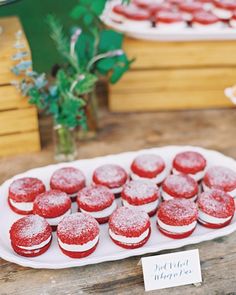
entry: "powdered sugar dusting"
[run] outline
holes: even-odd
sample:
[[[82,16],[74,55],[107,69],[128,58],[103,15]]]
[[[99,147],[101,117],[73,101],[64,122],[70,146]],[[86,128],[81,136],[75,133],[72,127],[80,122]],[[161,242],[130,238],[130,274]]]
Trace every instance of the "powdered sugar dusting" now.
[[[145,199],[154,195],[157,195],[158,193],[158,189],[156,185],[152,182],[151,181],[133,180],[126,184],[124,188],[124,193],[132,198]]]
[[[152,154],[144,154],[135,158],[134,163],[138,168],[144,170],[148,172],[155,172],[155,171],[160,169],[160,167],[163,167],[162,171],[163,170],[165,166],[163,159],[160,156]]]
[[[52,207],[54,208],[59,207],[66,204],[71,203],[70,199],[67,195],[66,193],[59,191],[54,190],[50,190],[36,197],[35,202],[39,208],[43,210],[49,208],[47,207]]]
[[[144,230],[148,228],[146,227],[149,222],[149,218],[147,214],[143,211],[141,211],[135,208],[121,207],[120,207],[113,213],[110,219],[109,224],[112,229],[112,231],[116,232],[116,231],[120,232],[121,231],[127,233],[124,235],[128,236],[132,236],[135,233],[139,233],[139,236]]]
[[[27,240],[36,238],[38,236],[44,234],[48,227],[48,224],[45,219],[39,216],[35,215],[29,215],[18,220],[16,223],[17,229],[18,227],[17,236],[21,239],[27,239]]]
[[[194,196],[198,191],[198,187],[197,183],[194,179],[187,175],[183,175],[179,174],[181,175],[169,175],[165,180],[162,187],[164,191],[174,196],[179,197],[189,196],[190,197]]]
[[[200,153],[192,151],[187,151],[177,154],[174,160],[173,164],[176,169],[181,171],[185,169],[190,170],[193,170],[195,173],[201,171],[202,169],[203,171],[206,166],[206,161],[205,159]],[[191,171],[190,172],[187,173],[191,173]]]
[[[205,183],[208,187],[213,188],[222,189],[226,191],[230,191],[236,188],[236,172],[235,172],[229,168],[220,166],[211,166],[213,167],[209,168],[204,178]]]
[[[78,199],[79,203],[83,203],[87,205],[92,207],[95,206],[99,206],[99,207],[103,206],[107,207],[111,205],[115,198],[114,196],[107,187],[99,185],[95,186],[93,186],[87,187],[81,190],[78,194]]]
[[[168,219],[163,221],[168,224],[169,220],[173,221],[170,223],[174,223],[176,222],[180,224],[178,225],[184,224],[186,220],[192,221],[196,220],[197,216],[197,209],[196,205],[193,201],[185,199],[175,199],[167,201],[166,201],[162,203],[161,204],[158,210],[158,216],[162,221],[163,217]]]
[[[63,218],[63,219],[59,224],[57,230],[58,235],[62,241],[62,243],[65,239],[67,241],[65,242],[69,244],[76,243],[79,239],[81,244],[82,244],[90,240],[93,240],[99,233],[99,226],[97,221],[91,216],[87,214],[83,213],[75,213],[70,215]]]
[[[83,173],[80,170],[73,167],[65,167],[60,169],[59,169],[54,172],[51,178],[51,184],[52,188],[57,189],[65,188],[65,190],[68,189],[76,187],[76,186],[81,188],[82,187],[85,185],[85,177]]]
[[[203,193],[199,196],[199,198],[197,202],[198,206],[202,211],[215,217],[224,218],[226,218],[233,215],[235,210],[235,207],[233,198],[229,195],[223,191],[214,189]]]
[[[44,189],[44,184],[38,179],[37,178],[25,177],[26,178],[21,178],[13,181],[9,188],[10,193],[15,195],[19,195],[24,196],[22,195],[36,194],[41,193]]]
[[[93,180],[96,183],[104,184],[104,185],[108,184],[110,188],[118,187],[124,184],[127,180],[127,174],[125,170],[121,167],[117,165],[110,164],[106,164],[99,167],[94,171]]]

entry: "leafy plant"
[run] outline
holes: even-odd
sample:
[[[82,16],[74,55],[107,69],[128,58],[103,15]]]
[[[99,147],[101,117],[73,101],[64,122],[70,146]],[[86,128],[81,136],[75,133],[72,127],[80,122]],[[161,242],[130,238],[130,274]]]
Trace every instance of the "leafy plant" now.
[[[83,81],[76,80],[75,76],[67,74],[65,70],[61,69],[57,73],[55,81],[49,82],[49,81],[45,73],[39,74],[31,69],[32,63],[25,58],[28,58],[29,54],[25,49],[24,43],[22,41],[22,32],[18,31],[16,35],[15,47],[17,51],[12,58],[18,63],[11,69],[20,79],[12,82],[22,93],[25,96],[29,97],[29,102],[35,105],[40,109],[53,116],[55,124],[62,125],[71,128],[75,127],[79,125],[83,128],[86,128],[86,119],[84,109],[86,102],[83,98],[74,93],[74,89],[80,84],[85,85],[85,82],[91,77],[84,76]],[[89,89],[84,86],[84,92]],[[94,80],[97,77],[93,77]]]
[[[86,130],[86,119],[85,108],[87,104],[87,99],[85,94],[90,93],[94,88],[96,83],[100,77],[106,78],[112,83],[116,83],[130,67],[132,60],[129,60],[122,48],[123,40],[123,35],[112,30],[106,29],[100,19],[100,16],[104,9],[107,0],[79,0],[78,3],[71,13],[72,18],[77,21],[79,27],[74,27],[70,35],[65,34],[63,26],[55,16],[49,14],[47,21],[50,28],[50,34],[56,45],[57,49],[64,58],[65,64],[59,69],[54,80],[49,80],[45,73],[37,73],[32,70],[32,63],[28,58],[29,54],[25,49],[22,39],[22,32],[16,33],[16,40],[15,44],[16,52],[12,58],[17,64],[13,67],[12,71],[23,79],[12,82],[24,95],[29,97],[29,102],[36,105],[40,109],[53,116],[55,123],[71,128],[72,127],[80,126]]]

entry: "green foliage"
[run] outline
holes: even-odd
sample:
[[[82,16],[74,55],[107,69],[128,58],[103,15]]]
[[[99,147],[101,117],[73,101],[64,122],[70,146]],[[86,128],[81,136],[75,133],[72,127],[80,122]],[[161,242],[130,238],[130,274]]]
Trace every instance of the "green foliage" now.
[[[100,20],[100,16],[104,9],[107,0],[78,0],[78,3],[71,13],[72,18],[76,20],[79,25],[70,36],[64,32],[63,26],[55,16],[51,15],[47,17],[51,37],[54,41],[59,52],[65,58],[65,65],[58,71],[54,81],[49,81],[44,73],[40,74],[31,70],[31,62],[26,58],[30,55],[25,50],[24,44],[21,42],[22,32],[16,33],[16,42],[14,46],[17,52],[13,55],[12,59],[18,63],[14,66],[12,70],[16,75],[24,75],[24,77],[20,82],[16,81],[13,83],[25,96],[29,96],[29,102],[35,105],[40,109],[53,116],[55,123],[68,127],[73,127],[80,126],[85,130],[87,127],[85,109],[87,101],[85,95],[93,90],[100,76],[106,77],[112,83],[116,83],[129,68],[133,60],[130,61],[122,49],[123,41],[123,35],[112,30],[106,29]]]
[[[68,37],[65,34],[63,30],[63,26],[62,25],[56,17],[52,15],[48,15],[46,20],[49,26],[51,34],[50,35],[51,37],[54,41],[56,45],[56,47],[58,51],[64,57],[66,61],[70,63],[70,65],[74,67],[77,71],[78,67],[77,62],[70,53],[70,41]]]

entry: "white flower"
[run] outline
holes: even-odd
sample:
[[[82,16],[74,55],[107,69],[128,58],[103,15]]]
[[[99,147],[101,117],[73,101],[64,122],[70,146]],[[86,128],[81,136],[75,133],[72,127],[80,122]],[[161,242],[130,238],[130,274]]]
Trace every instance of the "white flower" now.
[[[232,102],[232,103],[236,104],[236,85],[233,86],[225,89],[224,93],[226,97],[230,99]]]

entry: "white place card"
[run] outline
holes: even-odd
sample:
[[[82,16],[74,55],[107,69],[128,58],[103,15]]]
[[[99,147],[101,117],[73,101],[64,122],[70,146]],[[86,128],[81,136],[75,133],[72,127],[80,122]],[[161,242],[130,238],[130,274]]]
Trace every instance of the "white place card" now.
[[[202,282],[201,269],[200,264],[199,249],[192,250],[179,252],[142,258],[141,261],[143,271],[145,291],[149,291],[159,289],[167,288],[177,286],[190,284],[194,284]]]

